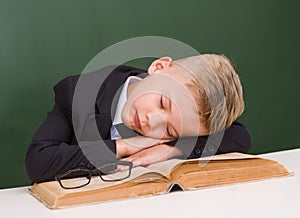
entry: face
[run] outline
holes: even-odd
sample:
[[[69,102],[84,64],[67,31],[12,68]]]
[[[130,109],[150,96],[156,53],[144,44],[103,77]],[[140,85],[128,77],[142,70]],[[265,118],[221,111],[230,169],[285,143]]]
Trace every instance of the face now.
[[[172,72],[172,67],[166,71],[154,73],[142,80],[131,85],[131,86],[128,90],[126,103],[122,111],[122,119],[125,125],[141,134],[152,138],[163,139],[174,139],[180,136],[191,136],[198,135],[201,131],[199,117],[196,110],[196,106],[190,93],[184,84],[184,81],[180,75],[175,72]]]
[[[181,126],[180,113],[178,109],[168,96],[163,93],[165,92],[149,91],[136,97],[136,98],[131,105],[125,105],[125,107],[128,107],[128,114],[122,117],[124,122],[127,126],[143,135],[154,138],[161,139],[170,139],[177,138],[179,133],[180,127]]]

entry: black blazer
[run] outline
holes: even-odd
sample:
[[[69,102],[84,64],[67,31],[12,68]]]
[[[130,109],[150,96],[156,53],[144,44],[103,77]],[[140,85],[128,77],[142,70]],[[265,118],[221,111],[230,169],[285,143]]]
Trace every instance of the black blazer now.
[[[64,79],[54,86],[55,98],[55,103],[52,111],[48,112],[46,119],[35,132],[32,138],[32,141],[27,151],[25,163],[28,176],[34,182],[40,182],[54,180],[56,175],[83,164],[91,167],[90,162],[83,153],[75,136],[72,118],[74,119],[74,112],[72,115],[72,104],[75,87],[78,81],[79,75],[74,75]],[[116,160],[116,146],[115,141],[110,139],[110,129],[112,122],[111,108],[115,94],[124,83],[129,76],[135,76],[144,77],[147,72],[141,69],[125,66],[109,66],[86,75],[98,75],[106,71],[112,71],[104,81],[101,86],[97,95],[95,107],[93,111],[95,118],[99,133],[104,140],[96,143],[86,143],[85,152],[92,154],[96,155],[99,161],[112,161]],[[235,151],[238,152],[246,152],[250,149],[251,143],[249,134],[245,126],[240,123],[235,121],[230,128],[226,129],[220,143],[215,143],[212,139],[209,145],[206,145],[208,136],[192,137],[181,138],[178,142],[171,142],[168,144],[178,146],[184,153],[184,158],[192,158]],[[216,134],[216,139],[221,136]],[[95,147],[98,152],[95,153]]]

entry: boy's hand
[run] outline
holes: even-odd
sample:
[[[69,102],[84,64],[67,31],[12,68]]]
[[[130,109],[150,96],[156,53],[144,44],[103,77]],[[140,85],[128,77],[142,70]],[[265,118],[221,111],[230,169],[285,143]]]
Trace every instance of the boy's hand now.
[[[137,136],[135,137],[124,139],[116,140],[116,146],[117,154],[115,154],[119,157],[124,157],[132,155],[144,149],[157,145],[170,141],[171,140],[164,140],[154,139],[149,137],[141,136]]]
[[[183,154],[181,150],[177,147],[171,146],[164,144],[158,144],[160,145],[153,146],[138,152],[128,157],[123,159],[124,160],[133,162],[133,166],[140,166],[147,165],[167,160],[177,156],[181,156]]]

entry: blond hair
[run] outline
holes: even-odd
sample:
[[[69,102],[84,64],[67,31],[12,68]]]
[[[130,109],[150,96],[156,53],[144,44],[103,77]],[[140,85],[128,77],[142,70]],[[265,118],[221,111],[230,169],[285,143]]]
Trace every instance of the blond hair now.
[[[225,55],[209,54],[203,54],[205,55],[194,56],[174,61],[194,76],[187,84],[186,84],[192,94],[195,101],[200,119],[200,121],[207,130],[207,133],[215,133],[229,127],[244,111],[244,103],[241,82],[233,64]]]

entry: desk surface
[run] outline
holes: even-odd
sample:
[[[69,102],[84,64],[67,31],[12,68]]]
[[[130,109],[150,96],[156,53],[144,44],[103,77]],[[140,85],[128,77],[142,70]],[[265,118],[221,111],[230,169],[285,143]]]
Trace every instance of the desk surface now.
[[[189,218],[212,217],[235,217],[239,218],[254,217],[266,217],[279,218],[286,217],[290,218],[294,217],[300,218],[300,212],[299,206],[300,200],[300,149],[296,149],[286,151],[264,154],[260,156],[275,160],[281,163],[290,171],[295,173],[294,177],[289,177],[253,182],[232,185],[185,192],[176,192],[165,195],[111,202],[94,205],[71,208],[59,210],[50,210],[26,192],[29,187],[24,187],[0,190],[1,213],[1,217],[28,217],[32,218],[36,217],[49,218],[58,217],[71,218],[93,216],[110,218],[115,217],[145,218],[148,217],[185,217]]]

